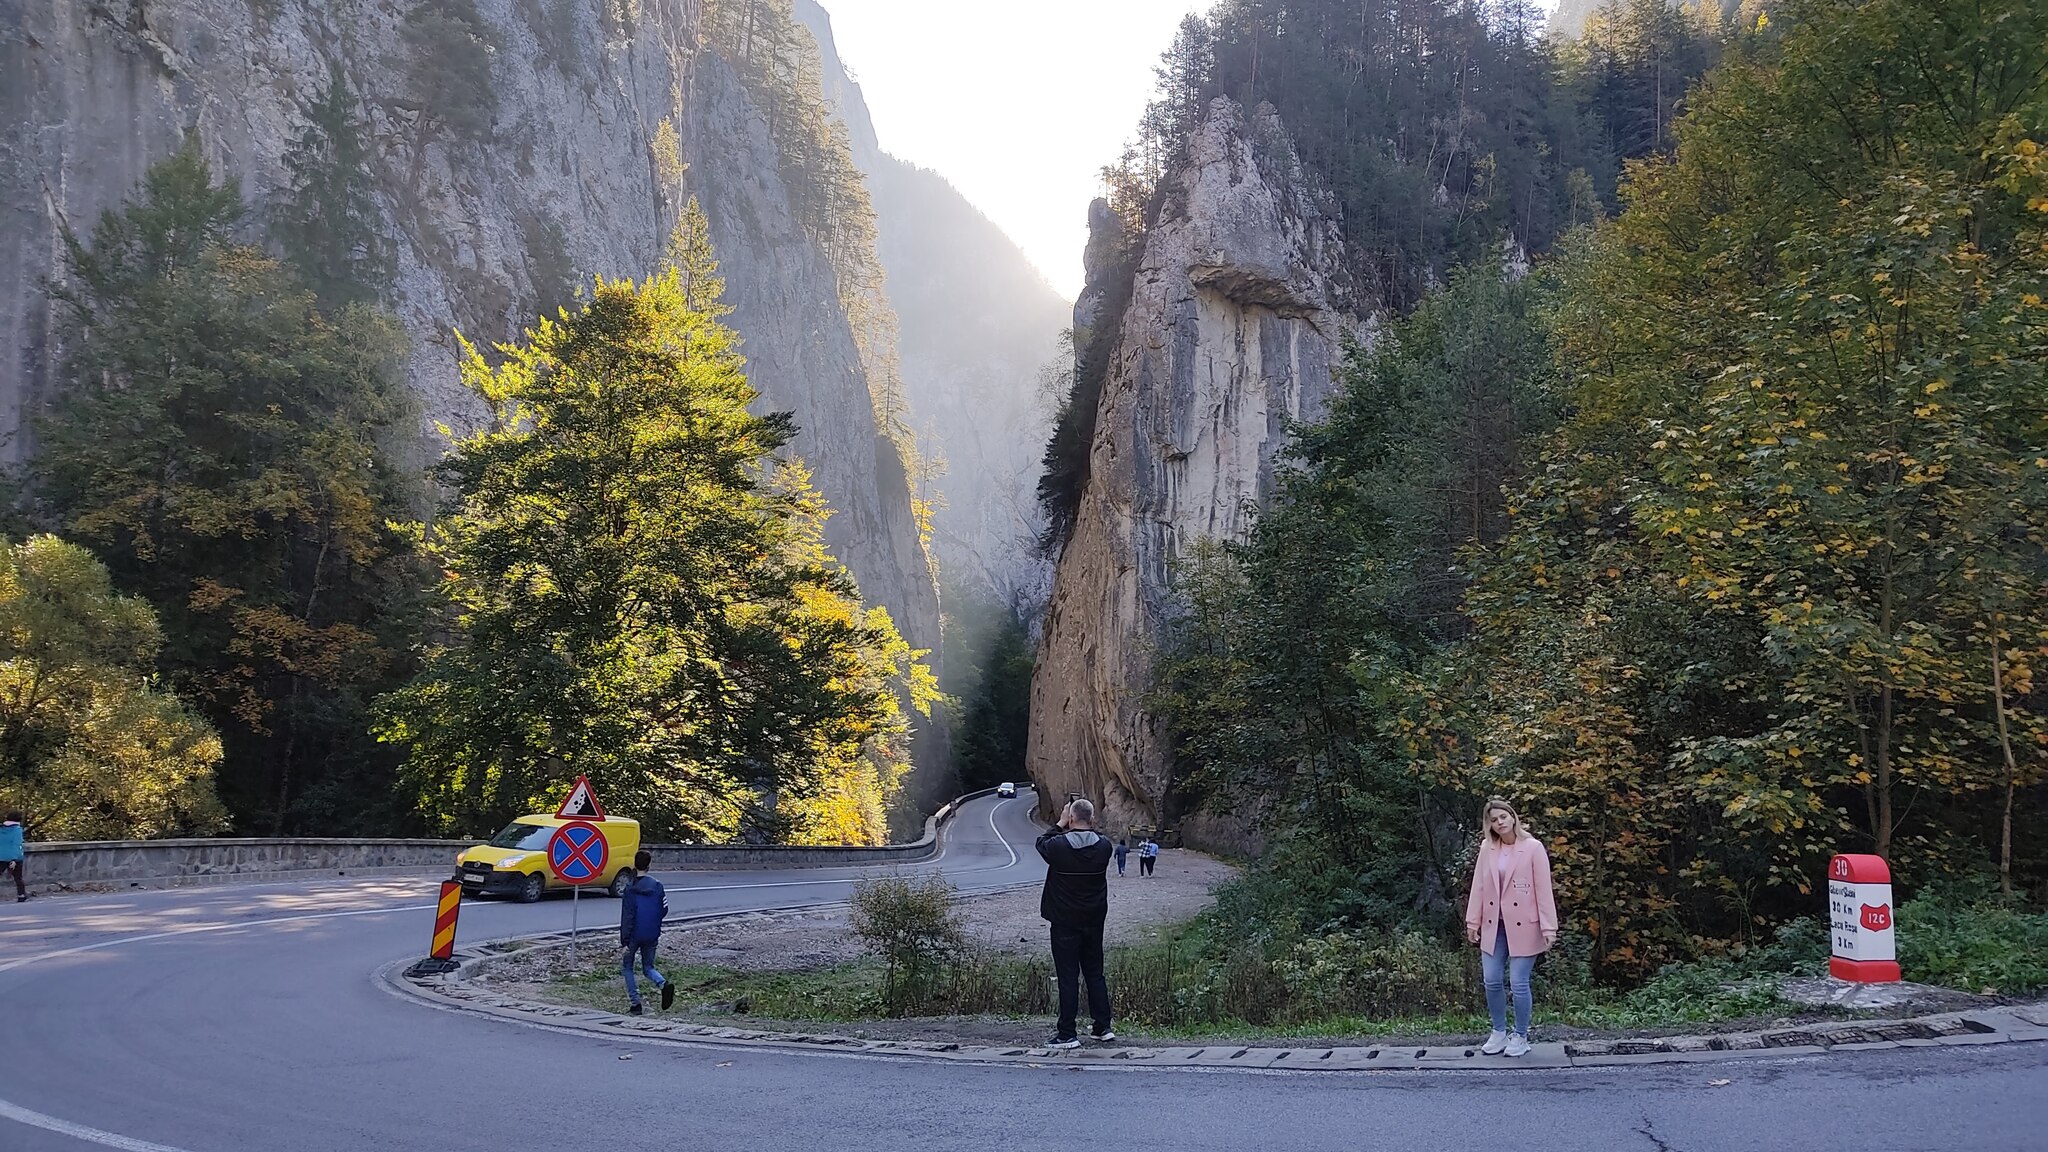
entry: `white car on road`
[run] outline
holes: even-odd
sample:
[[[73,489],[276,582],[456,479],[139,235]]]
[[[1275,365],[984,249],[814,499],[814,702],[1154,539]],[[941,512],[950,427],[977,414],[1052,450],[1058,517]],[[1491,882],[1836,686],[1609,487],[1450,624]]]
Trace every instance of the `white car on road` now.
[[[997,786],[995,794],[999,797],[1014,797],[1017,793],[1017,785],[1013,782],[1002,782]]]

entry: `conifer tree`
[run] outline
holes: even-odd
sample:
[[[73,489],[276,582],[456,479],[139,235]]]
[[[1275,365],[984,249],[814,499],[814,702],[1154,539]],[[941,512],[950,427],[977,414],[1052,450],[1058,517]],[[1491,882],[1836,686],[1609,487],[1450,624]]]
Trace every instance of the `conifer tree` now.
[[[407,746],[406,788],[426,817],[442,830],[479,832],[548,801],[576,774],[586,774],[619,809],[637,815],[649,837],[715,842],[741,836],[804,842],[877,842],[887,833],[883,813],[906,764],[907,727],[895,690],[923,710],[935,697],[933,679],[881,609],[862,607],[852,581],[821,544],[826,509],[798,462],[773,460],[795,433],[787,412],[756,416],[733,333],[718,323],[708,252],[686,227],[681,258],[692,266],[702,307],[691,306],[680,267],[642,283],[599,280],[588,304],[558,320],[545,318],[494,367],[470,348],[463,378],[497,416],[492,426],[460,442],[442,470],[458,501],[426,538],[454,611],[455,641],[432,652],[422,676],[383,703],[382,738]]]
[[[664,265],[676,273],[686,308],[717,318],[730,314],[733,308],[723,302],[724,280],[718,276],[718,266],[709,234],[709,224],[696,197],[691,195],[679,217],[669,239]]]
[[[272,237],[329,311],[350,303],[376,301],[391,280],[393,259],[374,197],[371,155],[359,111],[338,65],[333,65],[324,88],[307,110],[307,122],[284,153],[288,184],[272,221]]]

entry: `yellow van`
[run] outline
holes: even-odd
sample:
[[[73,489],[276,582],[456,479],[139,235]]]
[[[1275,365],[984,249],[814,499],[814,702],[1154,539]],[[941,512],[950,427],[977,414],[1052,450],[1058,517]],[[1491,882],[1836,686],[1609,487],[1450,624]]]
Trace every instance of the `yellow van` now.
[[[461,882],[463,895],[509,895],[523,902],[538,901],[547,890],[572,887],[556,880],[547,864],[547,846],[556,829],[573,822],[547,813],[519,817],[488,841],[465,850],[457,858],[455,879]],[[614,898],[622,895],[628,882],[627,873],[640,846],[640,832],[637,820],[608,816],[602,820],[584,821],[601,832],[608,848],[605,870],[611,875],[607,885],[585,885],[592,889],[601,887]]]

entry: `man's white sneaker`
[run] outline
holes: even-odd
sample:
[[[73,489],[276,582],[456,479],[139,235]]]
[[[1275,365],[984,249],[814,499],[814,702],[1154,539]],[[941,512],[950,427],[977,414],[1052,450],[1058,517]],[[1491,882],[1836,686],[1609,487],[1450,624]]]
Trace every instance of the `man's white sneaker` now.
[[[1508,1042],[1507,1034],[1499,1030],[1493,1030],[1490,1034],[1481,1048],[1481,1052],[1486,1055],[1495,1055],[1500,1053]]]
[[[1519,1057],[1529,1053],[1531,1046],[1529,1039],[1524,1035],[1517,1033],[1509,1036],[1505,1046],[1505,1055],[1512,1057]]]

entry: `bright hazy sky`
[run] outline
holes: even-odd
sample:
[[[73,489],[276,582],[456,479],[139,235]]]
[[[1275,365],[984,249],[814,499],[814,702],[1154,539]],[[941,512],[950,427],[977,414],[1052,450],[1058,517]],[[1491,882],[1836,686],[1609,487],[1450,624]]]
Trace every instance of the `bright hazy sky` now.
[[[861,85],[883,150],[945,176],[1015,241],[1058,291],[1070,298],[1080,290],[1087,204],[1100,191],[1099,169],[1119,156],[1154,88],[1153,69],[1184,13],[1208,9],[1210,0],[1037,0],[1022,4],[983,0],[818,0],[831,16],[840,55]],[[1548,10],[1556,0],[1538,0]]]
[[[884,151],[942,174],[1017,243],[1057,290],[1070,298],[1080,290],[1087,204],[1099,192],[1099,168],[1115,159],[1132,132],[1154,85],[1153,68],[1185,13],[1207,9],[1207,0],[1041,0],[1016,4],[985,0],[818,0],[831,16],[840,56],[861,85]]]

